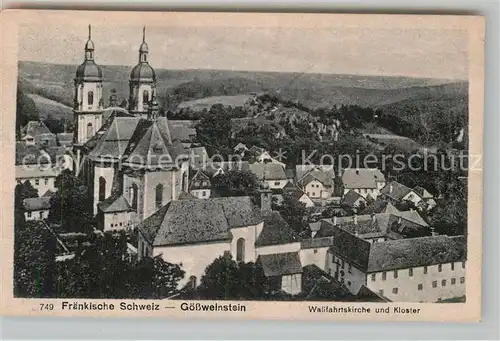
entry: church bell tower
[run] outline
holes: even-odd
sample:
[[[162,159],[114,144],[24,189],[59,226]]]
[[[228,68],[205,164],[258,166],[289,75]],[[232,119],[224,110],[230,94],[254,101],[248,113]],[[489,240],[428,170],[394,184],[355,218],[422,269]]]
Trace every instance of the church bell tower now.
[[[94,44],[91,38],[91,26],[89,25],[88,41],[85,46],[84,62],[77,68],[76,75],[74,82],[75,93],[73,110],[75,119],[76,129],[74,135],[74,143],[76,147],[81,146],[87,142],[102,126],[102,117],[103,103],[102,84],[103,80],[101,67],[94,62]]]
[[[143,28],[142,42],[139,49],[139,57],[138,64],[131,70],[129,85],[130,89],[129,104],[129,112],[139,117],[145,118],[149,118],[149,106],[156,94],[156,77],[154,69],[149,64],[148,58],[149,50],[145,35],[145,28]]]

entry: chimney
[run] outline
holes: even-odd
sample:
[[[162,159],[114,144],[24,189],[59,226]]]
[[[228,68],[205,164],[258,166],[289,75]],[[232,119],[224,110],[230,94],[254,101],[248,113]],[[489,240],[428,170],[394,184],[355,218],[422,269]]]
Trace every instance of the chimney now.
[[[357,225],[358,221],[357,220],[357,215],[356,213],[353,217],[353,223]]]
[[[389,193],[392,193],[393,191],[393,187],[392,182],[389,186]]]
[[[337,224],[337,216],[334,216],[333,219],[333,225],[336,226]]]
[[[402,218],[400,217],[398,217],[398,224],[401,224],[402,220]]]
[[[272,191],[271,191],[267,182],[263,181],[261,185],[259,190],[261,197],[261,212],[264,214],[272,211],[272,206],[271,208],[272,203]]]
[[[373,223],[374,222],[376,221],[376,216],[373,212],[371,215],[371,219]]]
[[[432,236],[436,236],[439,235],[435,232],[435,228],[434,227],[430,227],[431,234]]]

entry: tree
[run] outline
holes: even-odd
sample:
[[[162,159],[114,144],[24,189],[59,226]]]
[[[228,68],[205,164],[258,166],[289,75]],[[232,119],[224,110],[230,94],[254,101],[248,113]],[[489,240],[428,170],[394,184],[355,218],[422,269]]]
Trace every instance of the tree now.
[[[207,115],[204,115],[196,126],[197,138],[200,143],[207,148],[210,155],[218,153],[224,155],[230,155],[232,150],[231,147],[231,116],[225,108],[221,104],[216,104],[211,107]]]
[[[206,269],[204,274],[201,279],[198,289],[199,294],[204,298],[217,299],[236,299],[239,295],[239,272],[238,265],[232,258],[231,253],[225,253],[224,255],[217,258]]]
[[[36,222],[32,221],[23,223],[17,220],[14,231],[14,297],[26,297],[33,298],[52,297],[54,293],[54,287],[55,281],[54,276],[56,244],[55,237],[45,228],[42,222]]]
[[[306,207],[305,203],[300,202],[296,200],[291,194],[285,193],[283,197],[282,205],[278,208],[281,215],[287,222],[293,230],[294,229],[297,233],[301,233],[305,229],[304,218],[306,215]]]
[[[176,264],[168,263],[159,256],[152,258],[145,258],[141,260],[131,274],[135,277],[129,281],[130,285],[136,287],[132,289],[132,297],[141,298],[154,298],[158,299],[170,297],[178,293],[178,283],[185,277],[185,272]]]
[[[150,258],[145,258],[136,264],[130,263],[126,260],[126,237],[124,233],[113,235],[105,232],[103,236],[98,236],[92,241],[92,245],[70,260],[58,263],[58,270],[57,297],[84,298],[133,298],[156,299],[166,298],[177,293],[178,282],[184,277],[184,272],[179,265],[168,263],[160,257]]]
[[[39,115],[38,110],[34,101],[22,91],[19,82],[18,84],[17,90],[16,105],[16,128],[18,129],[26,125],[30,121],[39,121]]]
[[[217,175],[213,180],[213,185],[216,190],[220,195],[225,197],[232,196],[253,196],[258,185],[258,181],[254,173],[246,170],[230,170],[222,174]]]
[[[51,114],[47,114],[49,115],[43,120],[44,123],[51,132],[55,134],[61,133],[65,132],[65,121],[62,117],[62,119],[58,119],[54,118]]]
[[[92,201],[86,186],[68,170],[64,170],[56,179],[55,184],[57,190],[55,194],[51,199],[51,206],[48,219],[51,223],[61,224],[61,228],[66,231],[73,232],[91,232],[93,229]]]

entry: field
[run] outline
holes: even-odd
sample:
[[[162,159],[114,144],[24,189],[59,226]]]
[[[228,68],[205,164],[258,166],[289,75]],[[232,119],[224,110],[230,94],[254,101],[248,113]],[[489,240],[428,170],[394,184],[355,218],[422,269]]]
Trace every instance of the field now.
[[[211,106],[215,104],[221,104],[225,106],[240,107],[244,105],[248,100],[252,96],[248,95],[235,95],[233,96],[212,96],[208,97],[180,103],[177,108],[180,109],[185,108],[189,108],[195,111],[199,111],[205,109],[209,110]]]
[[[59,119],[63,118],[73,120],[73,115],[72,108],[66,105],[56,101],[47,98],[36,94],[28,94],[29,98],[33,100],[38,110],[40,116],[45,118],[50,115],[54,118]]]

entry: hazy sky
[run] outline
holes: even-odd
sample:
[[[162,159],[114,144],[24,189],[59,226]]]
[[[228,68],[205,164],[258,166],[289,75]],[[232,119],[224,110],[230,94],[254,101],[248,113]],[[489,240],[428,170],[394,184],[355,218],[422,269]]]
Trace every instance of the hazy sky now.
[[[416,29],[365,29],[357,27],[315,28],[243,27],[155,26],[146,28],[146,38],[150,51],[150,63],[154,68],[187,69],[191,68],[291,72],[311,72],[366,75],[405,76],[453,79],[467,79],[467,33],[459,30]],[[47,22],[43,27],[32,25],[20,27],[19,60],[69,64],[79,64],[83,61],[85,43],[87,39],[87,25],[57,25]],[[114,26],[92,25],[92,39],[96,45],[95,58],[97,63],[112,65],[134,65],[138,59],[138,49],[142,39],[142,26]]]

